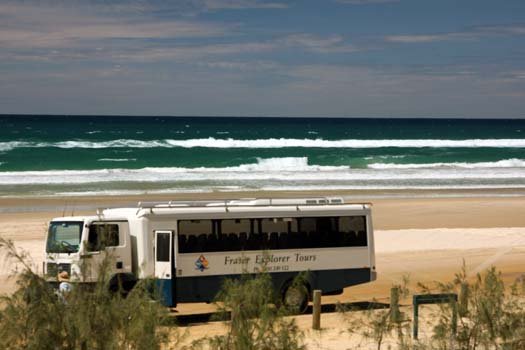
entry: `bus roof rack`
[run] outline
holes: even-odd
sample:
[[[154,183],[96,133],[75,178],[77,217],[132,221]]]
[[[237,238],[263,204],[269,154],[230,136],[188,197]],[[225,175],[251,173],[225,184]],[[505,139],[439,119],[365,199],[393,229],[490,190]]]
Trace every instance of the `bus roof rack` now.
[[[314,205],[337,205],[346,204],[342,197],[313,197],[311,198],[248,198],[236,199],[214,200],[181,201],[152,201],[138,202],[138,209],[169,208],[202,207],[227,207],[262,206],[269,206]]]

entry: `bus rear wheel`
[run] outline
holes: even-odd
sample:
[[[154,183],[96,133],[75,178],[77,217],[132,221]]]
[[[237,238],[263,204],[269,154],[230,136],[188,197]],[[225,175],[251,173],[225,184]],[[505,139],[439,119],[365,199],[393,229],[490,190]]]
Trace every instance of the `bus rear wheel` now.
[[[282,294],[282,301],[284,306],[294,313],[305,313],[307,309],[308,305],[309,296],[308,289],[304,284],[291,284],[285,288]]]

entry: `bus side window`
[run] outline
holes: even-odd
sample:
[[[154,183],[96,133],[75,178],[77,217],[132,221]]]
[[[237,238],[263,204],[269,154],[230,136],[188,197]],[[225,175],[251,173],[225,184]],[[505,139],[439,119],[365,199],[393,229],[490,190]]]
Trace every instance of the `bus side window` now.
[[[202,251],[208,248],[208,236],[220,233],[220,220],[210,220],[206,219],[200,220],[194,219],[196,220],[182,220],[178,222],[178,233],[179,237],[185,237],[183,238],[179,238],[179,253],[190,253]]]
[[[187,249],[187,239],[186,235],[183,234],[179,234],[178,237],[178,249],[179,253],[185,253]]]
[[[89,229],[87,251],[93,252],[96,251],[100,251],[107,247],[113,247],[119,245],[119,228],[118,224],[92,224]]]
[[[367,246],[366,221],[366,216],[350,216],[348,217],[341,217],[339,221],[339,227],[342,234],[343,240],[343,246]]]

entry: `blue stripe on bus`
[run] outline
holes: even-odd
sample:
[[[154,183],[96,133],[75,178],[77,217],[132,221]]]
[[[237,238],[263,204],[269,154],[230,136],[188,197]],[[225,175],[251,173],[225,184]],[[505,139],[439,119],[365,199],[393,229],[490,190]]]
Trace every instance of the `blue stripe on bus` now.
[[[341,290],[347,287],[364,283],[370,282],[372,273],[370,268],[361,268],[357,269],[345,269],[329,270],[307,271],[307,279],[310,285],[311,289],[320,289],[325,293],[329,293]],[[198,276],[177,278],[176,286],[177,294],[177,302],[209,302],[213,301],[221,287],[225,279],[232,278],[239,278],[241,274],[232,274],[230,275]],[[274,286],[279,292],[284,284],[293,279],[299,272],[279,272],[271,274]]]
[[[161,301],[163,305],[170,307],[175,306],[176,303],[173,297],[172,288],[173,281],[170,279],[157,279],[156,281],[155,279],[156,286],[155,286]]]

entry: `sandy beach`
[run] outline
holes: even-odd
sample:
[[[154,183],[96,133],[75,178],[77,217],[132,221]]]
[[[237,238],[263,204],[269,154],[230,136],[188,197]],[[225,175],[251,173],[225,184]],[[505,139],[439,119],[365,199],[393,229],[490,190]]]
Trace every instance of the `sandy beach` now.
[[[510,283],[524,273],[525,249],[525,197],[490,196],[441,198],[381,198],[377,199],[354,196],[353,202],[367,201],[373,203],[373,222],[375,231],[376,259],[378,278],[375,282],[345,289],[342,295],[322,298],[324,303],[379,300],[388,301],[389,289],[393,283],[399,283],[404,276],[409,276],[413,288],[416,282],[430,284],[434,281],[450,281],[464,262],[470,277],[493,265],[501,270],[504,280]],[[68,214],[94,213],[94,208],[136,205],[138,200],[167,200],[167,196],[145,197],[28,198],[18,198],[0,199],[0,236],[14,240],[17,246],[29,252],[37,270],[41,269],[44,241],[47,223],[51,218]],[[177,199],[187,199],[251,197],[277,197],[275,193],[266,193],[262,196],[256,193],[219,193],[214,195],[202,194],[177,195]],[[10,267],[3,264],[0,276],[0,293],[9,293],[15,289],[14,280],[8,278]],[[204,304],[185,304],[178,307],[179,313],[190,313],[210,311],[214,307]],[[220,332],[221,325],[191,327],[192,337],[198,337],[201,332]],[[328,339],[335,337],[333,331],[327,324],[327,332],[317,340],[331,348],[339,346]],[[308,328],[307,316],[299,316],[298,322]],[[298,194],[278,193],[282,197]],[[327,315],[326,320],[332,320],[336,315]]]
[[[499,267],[520,252],[519,247],[525,246],[525,197],[515,197],[497,196],[421,198],[371,198],[360,193],[342,193],[350,202],[371,202],[373,206],[373,220],[377,258],[378,281],[364,286],[353,287],[351,295],[364,293],[365,299],[381,297],[376,289],[385,282],[389,284],[402,274],[425,277],[425,280],[440,279],[450,276],[460,267],[464,258],[467,265],[477,266],[488,259]],[[130,196],[92,197],[4,198],[0,199],[0,236],[14,240],[19,247],[28,251],[33,259],[36,268],[40,270],[43,257],[43,245],[48,221],[55,217],[74,214],[93,214],[97,208],[127,206],[136,206],[138,201],[193,200],[234,198],[320,196],[317,192],[303,193],[284,192],[268,193],[241,193],[181,194],[169,196]],[[1,283],[0,292],[9,291],[12,283]],[[9,267],[3,266],[1,276],[6,276]],[[335,193],[323,193],[323,195],[335,195]]]

